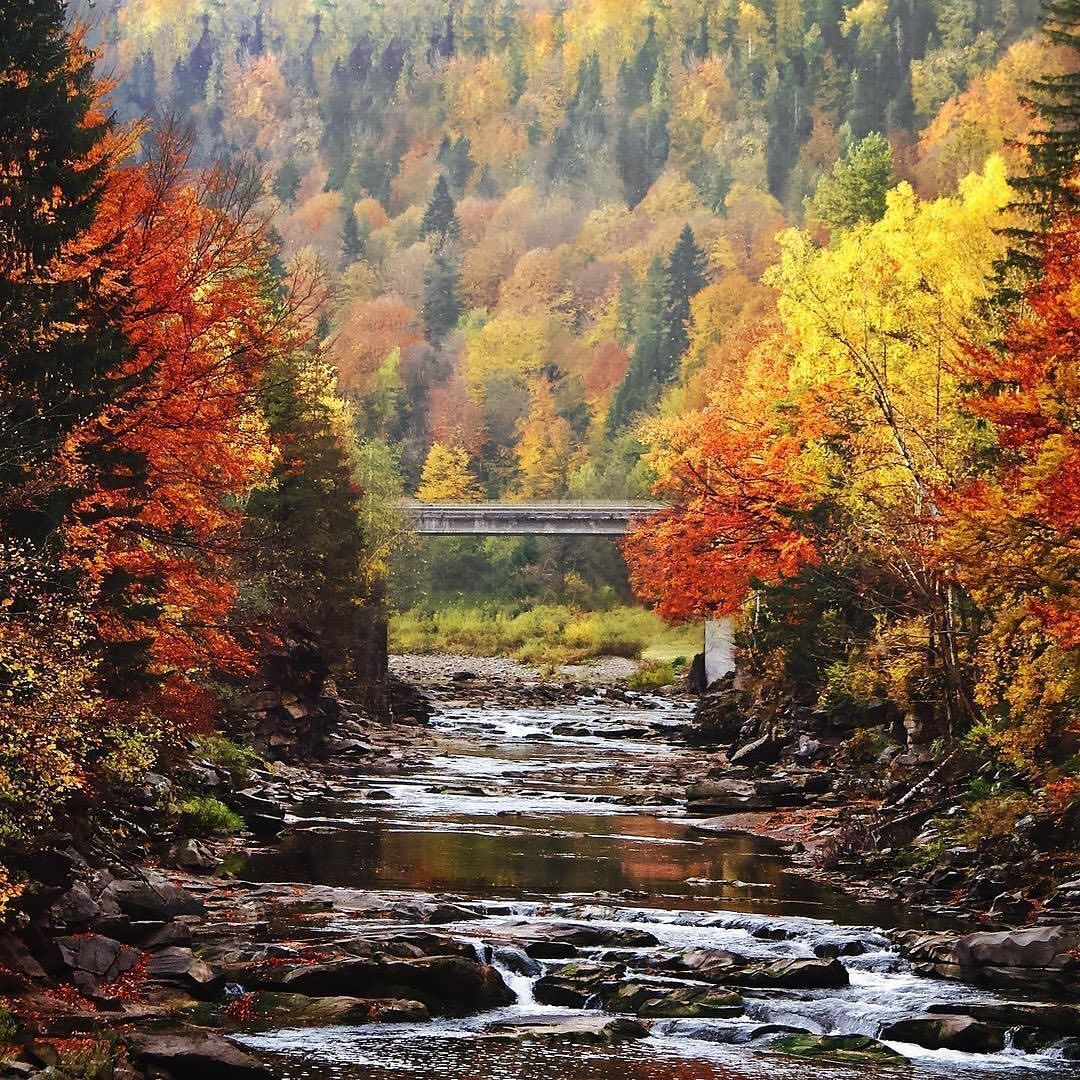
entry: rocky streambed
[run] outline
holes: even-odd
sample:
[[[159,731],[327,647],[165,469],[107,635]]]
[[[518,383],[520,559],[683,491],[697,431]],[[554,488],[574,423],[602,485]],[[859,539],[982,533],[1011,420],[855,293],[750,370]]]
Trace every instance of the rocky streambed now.
[[[428,1080],[483,1077],[558,1080],[742,1080],[865,1073],[953,1077],[1074,1075],[1080,1055],[1080,943],[1067,928],[968,935],[890,902],[859,900],[793,870],[797,844],[702,829],[684,807],[687,786],[704,778],[700,754],[678,738],[690,705],[608,689],[481,682],[463,677],[440,679],[433,722],[373,755],[352,746],[320,773],[285,770],[247,807],[253,822],[281,835],[247,842],[228,861],[145,881],[100,876],[67,900],[72,927],[56,965],[85,974],[87,1016],[62,1020],[72,1032],[109,1026],[126,1045],[126,1062],[111,1075],[323,1077]],[[15,1075],[31,1075],[40,1064],[28,1051]],[[701,813],[717,814],[721,793],[711,790]],[[135,924],[142,936],[130,947],[107,933],[130,937]],[[275,798],[289,810],[273,828]]]

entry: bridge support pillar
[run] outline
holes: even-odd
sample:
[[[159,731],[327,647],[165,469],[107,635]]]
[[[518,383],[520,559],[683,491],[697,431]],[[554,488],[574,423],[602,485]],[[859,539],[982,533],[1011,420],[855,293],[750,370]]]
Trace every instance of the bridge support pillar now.
[[[706,620],[704,631],[704,653],[706,684],[710,686],[719,679],[735,670],[734,635],[734,624],[732,618]]]

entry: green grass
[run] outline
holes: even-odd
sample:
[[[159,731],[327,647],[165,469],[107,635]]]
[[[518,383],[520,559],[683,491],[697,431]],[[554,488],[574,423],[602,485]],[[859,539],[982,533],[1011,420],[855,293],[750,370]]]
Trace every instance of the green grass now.
[[[538,605],[530,608],[505,610],[497,607],[449,607],[434,611],[414,609],[393,616],[390,626],[390,651],[401,654],[453,654],[467,656],[505,656],[533,664],[573,663],[604,656],[617,656],[635,659],[645,658],[667,664],[700,651],[700,627],[670,628],[654,613],[635,607],[620,607],[602,611],[587,612],[560,605]]]
[[[209,837],[217,835],[230,835],[241,831],[245,825],[243,819],[218,799],[206,796],[197,796],[189,799],[179,804],[177,808],[180,817],[179,828],[185,835],[193,837]]]

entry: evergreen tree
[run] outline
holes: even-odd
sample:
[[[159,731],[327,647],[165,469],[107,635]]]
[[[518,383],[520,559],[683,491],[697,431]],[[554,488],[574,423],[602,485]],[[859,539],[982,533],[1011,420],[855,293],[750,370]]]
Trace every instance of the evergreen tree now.
[[[247,507],[251,531],[259,540],[256,573],[277,622],[298,624],[318,638],[328,660],[336,670],[349,672],[351,651],[356,645],[356,624],[361,605],[369,596],[362,568],[362,493],[353,477],[347,432],[343,429],[333,373],[319,358],[302,354],[281,358],[267,373],[262,394],[267,425],[282,450],[269,483],[252,494]]]
[[[837,231],[851,228],[861,222],[878,221],[885,214],[885,195],[894,182],[892,151],[889,142],[881,135],[875,132],[851,146],[840,160],[836,162],[831,177],[823,177],[808,208],[814,215],[831,229]]]
[[[1029,276],[1039,273],[1039,239],[1059,216],[1074,214],[1080,209],[1080,192],[1075,183],[1080,167],[1080,0],[1045,0],[1043,33],[1048,43],[1070,49],[1074,61],[1064,74],[1043,77],[1032,82],[1027,103],[1035,112],[1039,126],[1027,144],[1027,161],[1024,174],[1011,179],[1012,186],[1021,194],[1016,206],[1030,219],[1031,225],[1011,230],[1014,243],[1006,264]]]
[[[440,241],[456,238],[460,232],[460,226],[456,214],[456,207],[445,174],[440,174],[436,183],[433,195],[424,213],[419,234],[421,238],[433,237]]]
[[[422,314],[425,337],[436,348],[456,326],[461,313],[458,291],[460,275],[459,266],[442,250],[437,250],[432,262],[425,275]]]
[[[606,132],[599,55],[593,53],[580,63],[576,91],[567,108],[565,121],[557,130],[552,141],[548,172],[551,179],[563,178],[578,181],[584,178],[590,165],[602,149]]]
[[[692,228],[688,224],[682,231],[668,261],[666,286],[667,300],[667,330],[664,343],[663,362],[658,374],[661,382],[671,381],[677,373],[679,360],[689,345],[687,330],[690,320],[691,300],[706,284],[707,261],[704,251],[697,243]]]
[[[106,331],[95,341],[79,330],[81,305],[91,283],[79,277],[55,280],[50,263],[92,223],[111,161],[102,148],[110,133],[110,121],[94,116],[97,100],[91,52],[74,46],[65,32],[65,7],[59,0],[11,0],[0,7],[0,326],[0,512],[5,532],[49,530],[59,514],[40,503],[20,527],[4,511],[11,492],[24,478],[26,469],[47,459],[80,420],[100,408],[119,387],[105,375],[116,364],[121,342]]]
[[[655,78],[660,65],[662,46],[655,28],[655,20],[650,16],[648,20],[646,37],[631,61],[624,61],[620,67],[618,75],[619,98],[620,104],[628,113],[648,102]]]
[[[627,374],[615,393],[607,420],[608,435],[613,436],[636,416],[649,410],[656,404],[659,394],[661,372],[665,365],[666,339],[668,327],[668,274],[663,260],[657,256],[650,265],[640,288],[638,305],[635,318],[634,351]]]
[[[294,201],[301,182],[300,171],[293,157],[289,156],[283,163],[274,180],[272,187],[273,193],[282,203],[290,204]]]
[[[470,140],[465,136],[459,136],[453,139],[447,134],[441,143],[437,158],[444,168],[449,186],[460,195],[464,191],[465,187],[476,168],[476,161],[472,158]]]
[[[364,243],[360,233],[355,213],[349,206],[345,211],[341,243],[343,266],[347,267],[363,256],[364,252]]]
[[[666,109],[649,107],[640,110],[620,125],[616,146],[616,164],[628,205],[633,208],[644,198],[666,164],[670,147],[668,128],[668,115]]]

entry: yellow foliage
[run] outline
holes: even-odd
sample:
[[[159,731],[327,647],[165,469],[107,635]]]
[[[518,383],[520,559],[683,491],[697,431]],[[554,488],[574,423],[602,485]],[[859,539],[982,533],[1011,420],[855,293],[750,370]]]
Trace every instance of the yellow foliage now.
[[[481,493],[469,466],[469,455],[465,449],[436,443],[431,446],[422,469],[421,482],[417,492],[417,498],[424,502],[453,501],[473,502],[479,499]]]

